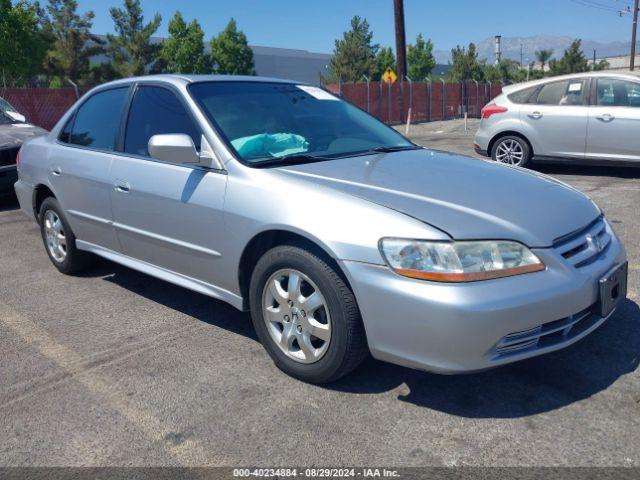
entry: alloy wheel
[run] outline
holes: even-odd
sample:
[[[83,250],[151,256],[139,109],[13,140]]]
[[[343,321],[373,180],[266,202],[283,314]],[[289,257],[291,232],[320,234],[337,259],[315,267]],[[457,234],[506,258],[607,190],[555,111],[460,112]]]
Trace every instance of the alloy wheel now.
[[[44,217],[44,227],[46,244],[50,254],[55,261],[61,263],[65,260],[67,253],[67,241],[62,222],[54,210],[46,210]]]
[[[319,361],[324,355],[328,349],[331,337],[331,321],[326,300],[318,287],[303,273],[293,269],[281,269],[274,273],[265,284],[262,297],[263,301],[262,308],[263,318],[271,337],[285,355],[298,362],[307,364]]]
[[[499,162],[508,164],[518,166],[523,162],[524,156],[524,151],[522,145],[514,139],[507,139],[499,144],[496,151],[496,160]]]

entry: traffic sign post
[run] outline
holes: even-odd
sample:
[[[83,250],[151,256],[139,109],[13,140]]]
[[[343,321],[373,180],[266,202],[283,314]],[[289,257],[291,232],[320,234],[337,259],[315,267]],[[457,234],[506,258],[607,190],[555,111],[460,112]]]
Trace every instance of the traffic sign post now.
[[[395,72],[389,67],[385,71],[381,78],[383,82],[387,83],[388,87],[388,114],[387,118],[389,125],[391,122],[391,110],[392,106],[391,97],[392,91],[391,89],[392,85],[398,78]]]

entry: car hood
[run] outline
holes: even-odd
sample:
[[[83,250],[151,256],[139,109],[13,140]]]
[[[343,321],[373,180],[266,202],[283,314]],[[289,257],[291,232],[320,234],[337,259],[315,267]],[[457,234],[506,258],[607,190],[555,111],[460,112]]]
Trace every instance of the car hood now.
[[[37,136],[43,135],[48,133],[46,130],[27,123],[13,123],[15,124],[0,125],[0,149],[9,148],[13,148],[20,145],[26,141]]]
[[[293,166],[281,167],[287,174],[305,178],[315,182],[401,212],[442,230],[455,239],[507,239],[519,241],[531,247],[548,247],[557,238],[584,227],[600,215],[600,211],[590,199],[578,191],[550,177],[528,170],[433,150],[415,150],[355,157]]]

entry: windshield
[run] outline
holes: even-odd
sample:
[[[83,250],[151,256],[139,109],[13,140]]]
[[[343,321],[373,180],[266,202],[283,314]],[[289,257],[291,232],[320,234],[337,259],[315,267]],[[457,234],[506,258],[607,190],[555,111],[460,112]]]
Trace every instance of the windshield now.
[[[394,130],[352,105],[317,87],[280,83],[252,82],[205,82],[192,84],[188,89],[212,122],[241,159],[250,164],[273,163],[279,159],[303,158],[308,160],[327,159],[367,152],[382,148],[399,149],[416,147]]]
[[[0,97],[0,113],[11,112],[17,112],[7,101]]]

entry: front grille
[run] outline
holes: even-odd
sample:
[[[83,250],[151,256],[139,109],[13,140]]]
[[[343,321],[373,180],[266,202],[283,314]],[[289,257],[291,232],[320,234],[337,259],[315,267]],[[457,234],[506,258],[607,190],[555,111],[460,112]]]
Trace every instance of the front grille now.
[[[577,268],[583,267],[593,262],[606,252],[610,244],[612,239],[610,234],[607,230],[606,224],[603,217],[601,216],[586,227],[578,231],[557,239],[554,243],[553,247],[564,259],[572,265]]]
[[[601,316],[595,314],[595,305],[582,311],[567,317],[540,325],[529,329],[510,333],[501,339],[492,350],[493,361],[499,359],[522,353],[555,345],[565,342],[581,334],[601,320]]]

